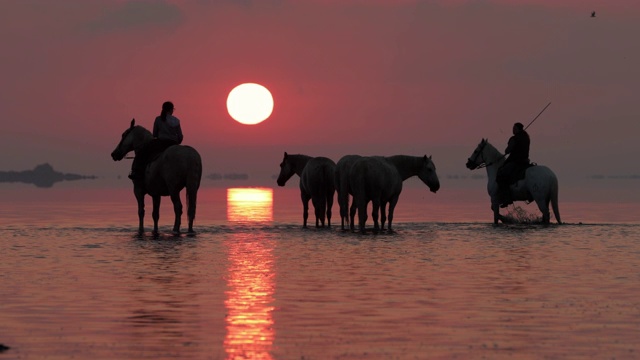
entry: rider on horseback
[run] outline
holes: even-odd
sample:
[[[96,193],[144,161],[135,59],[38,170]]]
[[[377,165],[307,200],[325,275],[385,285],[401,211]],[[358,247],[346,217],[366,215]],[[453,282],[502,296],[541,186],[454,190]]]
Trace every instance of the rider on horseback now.
[[[509,187],[511,183],[517,180],[516,177],[519,171],[527,167],[530,162],[529,157],[530,139],[528,133],[526,132],[522,123],[517,122],[512,127],[513,136],[509,139],[505,154],[509,156],[498,170],[496,181],[498,186],[498,190],[497,194],[501,207],[505,207],[513,202],[510,195],[510,191]]]
[[[174,106],[172,102],[163,102],[161,114],[155,120],[153,130],[153,140],[146,144],[136,155],[132,164],[132,170],[128,177],[133,180],[144,180],[145,168],[148,163],[154,157],[172,145],[181,144],[183,137],[179,119],[173,116]]]

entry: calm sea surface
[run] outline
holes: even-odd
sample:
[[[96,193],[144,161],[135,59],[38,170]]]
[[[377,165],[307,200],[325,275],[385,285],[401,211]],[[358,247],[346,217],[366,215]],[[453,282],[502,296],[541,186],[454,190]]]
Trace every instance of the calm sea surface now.
[[[281,188],[203,187],[199,194],[195,236],[171,236],[173,216],[169,198],[163,198],[158,239],[151,236],[151,200],[147,199],[146,235],[136,238],[137,216],[132,191],[129,187],[97,188],[69,184],[45,190],[22,184],[3,185],[0,189],[0,343],[11,348],[0,353],[0,359],[446,359],[512,358],[525,359],[640,359],[640,200],[595,194],[586,200],[569,192],[559,204],[564,226],[527,225],[491,226],[492,216],[483,186],[429,193],[426,188],[405,188],[396,209],[393,234],[360,234],[340,231],[337,203],[331,229],[303,229],[297,179],[292,186]],[[534,205],[520,205],[537,216]]]

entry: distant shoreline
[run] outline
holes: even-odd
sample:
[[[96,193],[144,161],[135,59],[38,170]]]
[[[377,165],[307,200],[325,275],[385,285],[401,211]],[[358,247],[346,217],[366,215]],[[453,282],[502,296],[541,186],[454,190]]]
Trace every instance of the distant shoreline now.
[[[54,170],[50,164],[47,163],[38,165],[32,170],[18,171],[0,171],[0,182],[19,182],[33,184],[37,187],[48,188],[52,187],[56,182],[81,180],[88,179],[95,179],[98,177],[94,175],[82,175],[70,173],[64,173]]]

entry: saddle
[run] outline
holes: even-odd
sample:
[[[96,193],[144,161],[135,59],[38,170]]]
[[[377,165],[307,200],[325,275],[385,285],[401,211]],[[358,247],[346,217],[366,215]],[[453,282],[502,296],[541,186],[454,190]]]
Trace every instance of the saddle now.
[[[148,160],[147,164],[153,162],[159,158],[167,149],[178,144],[172,143],[166,143],[158,142],[154,147],[149,149],[149,153]]]
[[[512,174],[510,184],[514,184],[519,181],[524,179],[525,178],[526,170],[531,167],[536,166],[537,166],[537,164],[532,162],[527,163],[529,164],[523,165],[522,165],[516,169],[515,170]]]

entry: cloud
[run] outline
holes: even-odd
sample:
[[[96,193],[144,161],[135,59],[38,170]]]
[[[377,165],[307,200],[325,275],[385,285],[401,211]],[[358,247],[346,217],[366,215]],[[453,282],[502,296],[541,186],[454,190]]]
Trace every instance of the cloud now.
[[[175,28],[184,21],[184,16],[180,9],[175,5],[162,1],[131,1],[118,4],[118,6],[107,10],[99,16],[86,24],[85,29],[96,35],[106,34],[116,32],[127,32],[138,29],[155,28]]]

